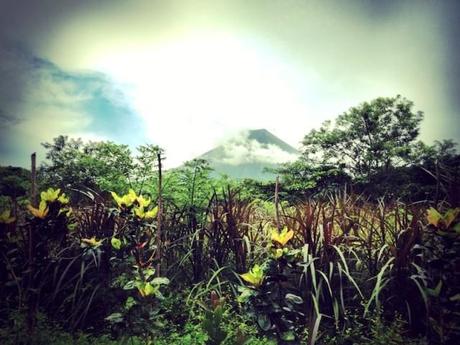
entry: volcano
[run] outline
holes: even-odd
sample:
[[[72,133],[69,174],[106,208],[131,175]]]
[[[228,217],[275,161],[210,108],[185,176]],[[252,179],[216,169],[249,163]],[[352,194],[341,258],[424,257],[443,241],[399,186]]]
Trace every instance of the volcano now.
[[[216,175],[224,174],[237,179],[250,178],[260,180],[266,180],[273,179],[275,175],[271,170],[278,168],[280,164],[294,161],[298,158],[299,152],[294,148],[264,128],[255,130],[245,130],[225,141],[218,146],[197,158],[208,160]]]

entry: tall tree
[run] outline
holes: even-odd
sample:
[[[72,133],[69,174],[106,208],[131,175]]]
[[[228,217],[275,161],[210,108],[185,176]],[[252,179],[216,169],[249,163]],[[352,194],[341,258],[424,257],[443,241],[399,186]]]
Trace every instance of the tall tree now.
[[[417,137],[419,133],[419,125],[423,118],[423,113],[419,111],[413,111],[413,102],[399,96],[391,98],[378,98],[369,102],[365,102],[338,116],[334,123],[330,121],[325,122],[319,130],[313,130],[303,139],[303,151],[304,159],[313,162],[323,164],[343,164],[350,175],[359,180],[367,180],[376,172],[404,165],[410,161]]]
[[[69,187],[74,188],[87,187],[98,190],[107,190],[122,191],[126,190],[129,184],[129,179],[133,169],[133,161],[129,147],[125,145],[116,144],[108,141],[104,142],[92,142],[84,143],[79,139],[70,139],[65,136],[60,136],[54,139],[53,143],[46,143],[42,144],[48,151],[46,157],[48,161],[44,163],[41,168],[41,172],[46,184],[63,188]]]

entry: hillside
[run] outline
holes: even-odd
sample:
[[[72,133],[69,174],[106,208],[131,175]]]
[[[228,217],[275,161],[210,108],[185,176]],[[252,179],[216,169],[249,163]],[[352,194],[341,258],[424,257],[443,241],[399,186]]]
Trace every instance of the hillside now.
[[[264,170],[279,167],[279,164],[295,160],[298,156],[299,152],[294,148],[264,128],[255,130],[242,131],[237,135],[225,141],[218,146],[197,158],[207,159],[214,170],[216,174],[225,174],[235,178],[250,178],[264,180],[273,178],[274,174]]]

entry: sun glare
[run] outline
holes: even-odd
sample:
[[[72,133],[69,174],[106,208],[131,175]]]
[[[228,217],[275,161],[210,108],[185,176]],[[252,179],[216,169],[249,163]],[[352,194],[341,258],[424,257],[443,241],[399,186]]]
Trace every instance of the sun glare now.
[[[148,46],[134,47],[129,51],[112,52],[110,55],[98,57],[97,69],[107,73],[117,81],[129,85],[131,103],[147,125],[148,136],[160,144],[168,141],[167,136],[174,135],[179,138],[187,138],[194,128],[209,128],[209,135],[206,139],[196,138],[193,147],[183,150],[183,157],[178,157],[178,161],[201,153],[226,132],[243,127],[256,128],[261,126],[260,119],[264,117],[265,127],[269,119],[276,120],[283,113],[301,113],[300,97],[296,98],[294,79],[289,80],[289,69],[286,64],[269,52],[231,36],[210,34],[206,35],[193,35]]]

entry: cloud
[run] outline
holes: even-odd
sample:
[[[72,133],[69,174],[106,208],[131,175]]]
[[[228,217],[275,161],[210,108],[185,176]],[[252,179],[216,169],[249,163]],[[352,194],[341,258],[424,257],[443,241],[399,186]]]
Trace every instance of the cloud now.
[[[60,74],[57,81],[46,73],[39,78],[40,82],[30,80],[21,66],[11,66],[24,60],[11,59],[1,73],[6,75],[9,90],[0,91],[0,117],[10,126],[37,109],[37,102],[28,108],[24,106],[29,97],[49,99],[52,93],[58,94],[54,108],[65,109],[68,117],[74,112],[88,117],[73,132],[91,136],[112,138],[118,142],[149,141],[164,147],[168,158],[165,165],[174,166],[207,150],[229,133],[245,128],[268,128],[295,147],[309,131],[363,101],[400,94],[414,101],[416,109],[426,113],[420,136],[429,144],[432,140],[451,137],[459,141],[458,92],[459,87],[458,6],[457,1],[429,2],[399,1],[376,2],[231,0],[111,1],[6,1],[0,16],[0,41],[6,37],[24,43],[33,54],[47,58],[35,60],[39,65],[44,61],[52,62],[72,79]],[[52,102],[47,100],[48,112]]]
[[[422,138],[429,141],[442,137],[457,136],[453,120],[457,114],[455,97],[450,97],[450,84],[445,62],[454,43],[446,34],[446,26],[457,25],[450,19],[446,24],[444,5],[425,2],[400,1],[381,4],[344,3],[335,1],[312,2],[298,1],[199,1],[173,1],[163,3],[140,1],[115,6],[83,7],[73,15],[68,12],[66,19],[41,47],[45,54],[66,66],[102,70],[119,80],[132,84],[135,110],[145,120],[150,138],[166,148],[172,160],[190,158],[213,144],[229,129],[264,127],[276,131],[292,145],[296,145],[308,131],[319,126],[324,120],[333,118],[350,107],[377,97],[401,94],[414,101],[416,108],[425,111],[427,116],[422,126]],[[184,148],[182,140],[195,143]]]
[[[250,139],[248,131],[244,131],[224,143],[219,147],[222,151],[222,158],[218,160],[221,163],[233,165],[237,165],[249,163],[262,163],[277,164],[291,162],[297,159],[299,155],[287,152],[280,147],[274,144],[264,144],[254,139]]]
[[[59,135],[68,135],[74,137],[108,139],[135,145],[142,142],[143,134],[141,121],[137,119],[123,93],[113,82],[101,73],[81,73],[65,71],[48,61],[33,55],[21,48],[12,44],[0,46],[0,105],[0,128],[1,144],[0,154],[1,164],[17,164],[26,165],[30,153],[38,150],[40,159],[45,156],[40,144],[51,140]]]

